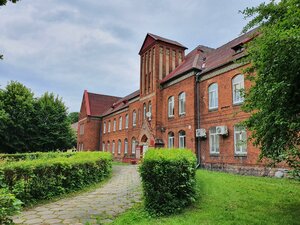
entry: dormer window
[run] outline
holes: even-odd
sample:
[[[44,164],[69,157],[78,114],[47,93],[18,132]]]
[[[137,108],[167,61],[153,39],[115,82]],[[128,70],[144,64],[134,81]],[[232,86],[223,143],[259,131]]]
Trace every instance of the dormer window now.
[[[245,48],[243,43],[241,43],[237,45],[232,47],[233,51],[234,49],[234,54],[237,54],[243,52]]]

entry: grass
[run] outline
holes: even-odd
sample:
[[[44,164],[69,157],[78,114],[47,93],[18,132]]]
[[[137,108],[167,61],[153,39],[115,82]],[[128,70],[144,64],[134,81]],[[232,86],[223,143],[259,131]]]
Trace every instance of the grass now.
[[[116,218],[114,225],[124,224],[139,225],[199,225],[203,224],[208,225],[253,225],[251,224],[268,225],[300,225],[300,183],[296,181],[284,179],[282,179],[244,176],[200,170],[197,173],[197,187],[199,191],[199,197],[196,203],[180,214],[168,217],[152,218],[143,210],[142,204],[137,205],[133,208]]]

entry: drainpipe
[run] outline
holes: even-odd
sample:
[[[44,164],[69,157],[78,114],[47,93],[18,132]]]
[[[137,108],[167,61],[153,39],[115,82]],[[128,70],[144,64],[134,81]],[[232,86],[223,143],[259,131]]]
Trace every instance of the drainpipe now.
[[[200,83],[200,77],[201,73],[199,72],[198,71],[195,75],[196,83],[195,87],[196,89],[196,112],[197,128],[195,129],[200,129],[200,95],[199,91]],[[197,137],[197,163],[196,168],[199,168],[201,165],[201,152],[200,137]]]

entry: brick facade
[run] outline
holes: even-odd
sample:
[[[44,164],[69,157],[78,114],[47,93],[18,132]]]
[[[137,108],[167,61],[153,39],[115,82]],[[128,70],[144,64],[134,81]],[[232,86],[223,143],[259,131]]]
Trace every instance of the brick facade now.
[[[249,142],[245,145],[244,138],[250,134],[238,124],[250,115],[241,111],[242,98],[237,91],[241,88],[247,90],[250,86],[250,82],[245,79],[241,82],[243,70],[247,65],[238,64],[235,60],[244,56],[243,44],[255,37],[255,31],[251,31],[216,49],[200,45],[185,56],[186,47],[177,42],[148,33],[140,51],[140,90],[133,93],[123,98],[112,97],[106,96],[106,104],[102,105],[102,109],[93,115],[88,115],[86,104],[87,98],[83,98],[78,129],[78,149],[108,151],[113,152],[115,159],[125,160],[136,158],[149,147],[167,147],[171,144],[175,148],[183,146],[195,152],[202,167],[233,172],[246,173],[257,175],[266,175],[273,172],[269,169],[264,168],[262,163],[258,163],[259,150]],[[215,134],[217,126],[222,126],[228,129],[226,135]],[[206,131],[206,137],[196,137],[196,131],[200,128]],[[84,134],[80,134],[80,126],[84,126]],[[127,115],[128,117],[128,127],[125,127]],[[136,124],[133,123],[134,113],[136,118]],[[217,90],[213,92],[212,83]],[[100,96],[97,101],[104,101]],[[241,104],[233,103],[238,100]],[[210,104],[214,105],[213,110]]]

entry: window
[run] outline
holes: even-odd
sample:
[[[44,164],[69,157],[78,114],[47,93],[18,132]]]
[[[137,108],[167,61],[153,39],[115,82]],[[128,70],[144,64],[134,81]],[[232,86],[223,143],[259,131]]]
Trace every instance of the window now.
[[[105,135],[106,131],[106,122],[104,122],[103,125],[103,132]]]
[[[135,154],[136,150],[136,142],[135,138],[132,138],[132,154]]]
[[[124,141],[124,154],[128,154],[128,141],[126,138]]]
[[[168,148],[174,148],[174,133],[173,132],[169,132],[168,135]]]
[[[174,115],[174,96],[170,96],[172,97],[169,97],[168,102],[168,117],[173,117]]]
[[[185,113],[185,108],[186,96],[185,92],[183,92],[179,94],[179,101],[178,99],[179,103],[179,115],[184,115]]]
[[[113,141],[112,144],[112,152],[114,155],[115,151],[115,141]]]
[[[108,121],[108,133],[110,133],[111,127],[111,123],[112,122]]]
[[[107,147],[107,151],[110,152],[110,142],[108,140]]]
[[[118,140],[118,154],[121,154],[121,140]]]
[[[80,135],[83,135],[84,133],[84,124],[80,124]]]
[[[235,154],[239,154],[243,155],[247,154],[247,136],[245,127],[241,126],[234,126],[234,140],[235,150]]]
[[[146,117],[146,113],[147,109],[146,104],[145,102],[143,105],[143,118],[145,121]]]
[[[241,74],[236,76],[232,79],[233,101],[233,104],[238,104],[243,102],[244,101],[244,97],[242,92],[244,89],[244,76]]]
[[[216,127],[213,127],[209,129],[209,143],[210,153],[213,154],[219,154],[219,136],[216,132]]]
[[[149,101],[148,110],[149,114],[150,112],[150,117],[148,118],[150,122],[152,115],[152,106],[151,101]]]
[[[105,142],[103,142],[102,145],[102,151],[105,151]]]
[[[214,83],[210,85],[208,89],[209,93],[209,109],[217,109],[218,107],[218,84],[216,83]]]
[[[122,130],[122,117],[119,117],[119,130]]]
[[[179,131],[179,148],[185,148],[186,146],[186,136],[185,131]]]
[[[116,119],[114,119],[113,124],[113,131],[116,131]]]
[[[133,127],[137,126],[136,125],[136,111],[133,111],[133,115],[132,122]]]
[[[125,119],[125,129],[128,129],[129,122],[129,118],[128,114],[126,114]]]

